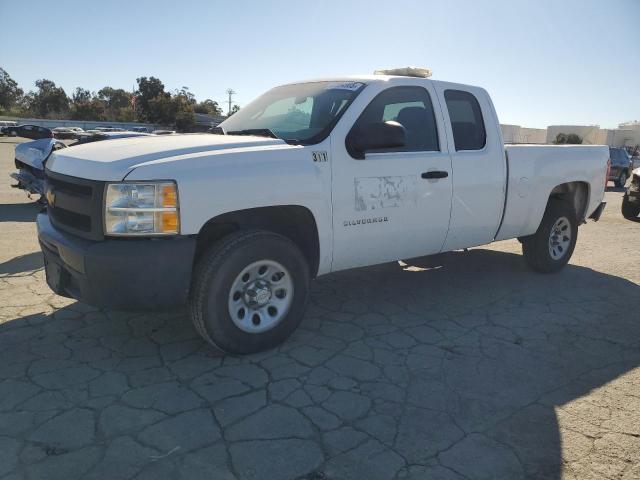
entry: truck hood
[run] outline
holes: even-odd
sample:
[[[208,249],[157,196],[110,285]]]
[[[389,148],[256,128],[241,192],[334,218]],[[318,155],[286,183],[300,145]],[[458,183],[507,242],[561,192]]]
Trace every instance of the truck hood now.
[[[97,142],[70,147],[53,153],[47,163],[47,168],[53,172],[92,180],[111,181],[121,180],[134,169],[151,162],[170,159],[175,160],[187,160],[191,157],[217,153],[221,150],[237,152],[241,150],[287,145],[284,140],[252,136],[201,134],[184,134],[180,135],[152,136],[137,137]]]

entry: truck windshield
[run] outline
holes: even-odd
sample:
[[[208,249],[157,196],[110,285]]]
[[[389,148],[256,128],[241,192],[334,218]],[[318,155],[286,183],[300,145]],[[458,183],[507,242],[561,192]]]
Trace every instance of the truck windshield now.
[[[275,136],[284,140],[288,143],[308,145],[320,142],[327,136],[353,100],[364,87],[365,83],[348,81],[327,81],[296,84],[281,86],[270,90],[250,103],[219,125],[226,134],[235,134]]]

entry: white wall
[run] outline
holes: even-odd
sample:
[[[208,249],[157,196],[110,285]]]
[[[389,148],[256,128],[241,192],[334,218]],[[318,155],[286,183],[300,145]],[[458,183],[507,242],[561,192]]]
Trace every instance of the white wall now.
[[[129,129],[133,127],[145,127],[151,130],[156,129],[155,125],[147,123],[127,122],[90,121],[62,120],[47,119],[25,118],[8,117],[0,116],[0,120],[9,120],[18,122],[18,124],[29,124],[41,126],[49,128],[62,127],[79,127],[85,130],[91,129],[100,126],[108,126],[126,129]]]
[[[600,145],[605,144],[606,140],[606,132],[596,125],[587,126],[573,125],[553,125],[547,127],[547,134],[546,139],[547,143],[553,143],[559,133],[570,134],[576,134],[583,139],[583,144]]]
[[[624,129],[606,130],[606,136],[605,143],[610,146],[616,147],[633,146],[640,145],[640,128],[638,129]]]
[[[547,134],[546,129],[527,128],[515,125],[500,124],[503,137],[505,143],[524,144],[522,143],[541,144],[546,143]]]

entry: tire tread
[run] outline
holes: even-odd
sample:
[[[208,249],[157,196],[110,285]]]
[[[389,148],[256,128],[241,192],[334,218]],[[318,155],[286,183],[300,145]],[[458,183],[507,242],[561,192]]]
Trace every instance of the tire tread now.
[[[552,198],[548,204],[539,227],[535,234],[523,238],[522,243],[522,250],[524,258],[531,267],[538,272],[547,273],[555,272],[564,266],[570,259],[577,240],[577,220],[573,205],[567,201],[562,199]],[[555,220],[557,210],[564,210],[561,215],[569,217],[569,220],[575,228],[575,232],[570,252],[564,257],[562,262],[556,263],[543,253],[548,251],[548,226],[549,220]]]
[[[251,242],[261,237],[276,238],[282,241],[289,243],[293,249],[298,249],[297,245],[287,237],[265,230],[240,230],[229,235],[207,248],[197,263],[194,269],[189,297],[189,309],[193,324],[196,330],[206,341],[219,350],[225,352],[230,350],[217,343],[209,332],[205,323],[204,313],[208,302],[208,289],[209,285],[207,281],[215,272],[223,260],[232,252],[241,247],[243,243]],[[308,299],[308,288],[304,299],[305,305]]]

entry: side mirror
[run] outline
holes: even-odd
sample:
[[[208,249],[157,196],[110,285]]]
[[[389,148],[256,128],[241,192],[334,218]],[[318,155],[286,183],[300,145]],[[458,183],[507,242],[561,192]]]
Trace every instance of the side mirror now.
[[[377,122],[364,125],[357,130],[350,132],[347,138],[346,145],[348,151],[353,158],[360,159],[364,159],[366,151],[401,147],[405,146],[406,138],[405,128],[400,123],[393,121]]]

